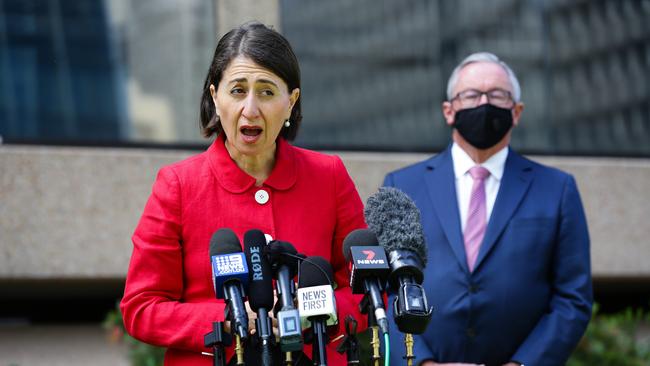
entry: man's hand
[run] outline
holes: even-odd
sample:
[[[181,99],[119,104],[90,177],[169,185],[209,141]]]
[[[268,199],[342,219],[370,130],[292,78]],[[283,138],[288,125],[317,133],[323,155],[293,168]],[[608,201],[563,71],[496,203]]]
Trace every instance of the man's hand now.
[[[245,304],[246,309],[248,317],[248,330],[251,335],[255,334],[256,330],[256,326],[255,319],[257,318],[257,314],[253,311],[252,310],[248,301],[246,301]]]
[[[248,315],[249,323],[248,327],[249,329],[249,333],[252,335],[256,333],[256,324],[255,320],[257,319],[257,313],[252,310],[248,301],[246,301],[245,305]],[[278,334],[278,323],[276,319],[272,315],[272,309],[268,309],[269,311],[269,316],[271,319],[272,332],[277,338]],[[277,301],[277,295],[274,289],[274,299],[273,303],[275,304]]]

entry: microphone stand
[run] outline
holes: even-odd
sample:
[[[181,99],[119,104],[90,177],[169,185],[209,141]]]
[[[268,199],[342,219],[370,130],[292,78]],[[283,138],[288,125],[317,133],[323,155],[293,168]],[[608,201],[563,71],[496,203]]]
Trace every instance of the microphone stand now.
[[[413,361],[415,358],[413,351],[414,345],[414,339],[412,333],[405,333],[404,340],[405,344],[406,354],[404,357],[405,358],[407,362],[407,366],[411,366],[413,365]]]
[[[371,358],[373,366],[380,366],[381,355],[380,350],[379,328],[372,306],[371,302],[368,295],[366,294],[359,305],[359,309],[362,314],[367,314],[368,318],[368,328],[370,328],[372,333],[372,339],[370,343],[373,349],[373,353]]]
[[[257,333],[260,340],[262,351],[261,358],[263,366],[272,366],[272,359],[270,347],[272,343],[271,330],[272,328],[271,321],[265,308],[260,308],[256,322]]]
[[[312,321],[313,332],[315,337],[312,347],[312,361],[315,366],[327,366],[327,358],[326,347],[327,341],[326,320],[322,319]]]
[[[231,303],[229,300],[225,309],[225,314],[228,319],[230,319],[231,329],[231,337],[233,332],[235,336],[235,346],[236,366],[245,366],[244,357],[244,349],[242,341],[242,336],[240,335],[239,328],[235,329],[236,319],[231,307]],[[240,324],[240,328],[241,327],[245,326]]]
[[[239,366],[243,366],[245,365],[244,360],[244,350],[240,335],[236,333],[235,336],[235,351],[237,363],[235,364]]]
[[[213,361],[213,366],[226,366],[225,351],[224,346],[229,346],[232,340],[229,334],[223,332],[223,322],[213,322],[213,331],[208,333],[204,335],[204,343],[205,347],[213,347],[214,356]]]
[[[286,353],[285,351],[285,357],[284,364],[287,366],[292,366],[293,362],[292,353],[291,351],[287,351]]]
[[[345,319],[345,330],[346,334],[343,339],[341,343],[337,348],[337,352],[341,354],[345,351],[347,358],[347,365],[360,365],[359,354],[359,342],[356,335],[358,322],[351,315],[347,315]]]

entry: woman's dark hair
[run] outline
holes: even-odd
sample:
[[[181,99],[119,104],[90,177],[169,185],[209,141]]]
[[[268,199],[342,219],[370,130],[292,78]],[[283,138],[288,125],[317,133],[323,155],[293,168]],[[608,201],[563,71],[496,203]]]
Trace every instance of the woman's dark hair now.
[[[230,31],[219,40],[204,84],[200,108],[200,122],[203,135],[208,138],[214,134],[220,134],[223,130],[220,119],[217,115],[210,91],[211,83],[217,88],[224,71],[233,59],[241,55],[247,57],[259,65],[271,71],[277,75],[287,84],[289,94],[296,88],[300,88],[300,72],[297,59],[288,41],[279,33],[258,22],[250,22]],[[293,140],[296,136],[302,119],[300,97],[293,106],[290,118],[291,127],[283,127],[279,134],[287,140]]]

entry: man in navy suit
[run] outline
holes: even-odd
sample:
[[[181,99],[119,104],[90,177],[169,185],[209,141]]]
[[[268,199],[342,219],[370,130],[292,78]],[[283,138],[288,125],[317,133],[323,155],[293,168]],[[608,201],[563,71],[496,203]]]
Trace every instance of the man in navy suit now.
[[[442,104],[445,121],[452,129],[452,144],[443,152],[427,160],[388,174],[383,184],[401,189],[413,199],[420,210],[428,251],[428,266],[424,269],[426,296],[435,311],[425,334],[415,336],[415,356],[421,365],[457,364],[514,365],[564,365],[585,330],[591,316],[592,296],[588,229],[581,201],[574,178],[565,172],[538,164],[519,155],[509,148],[512,128],[518,125],[523,109],[519,84],[513,70],[491,53],[478,53],[469,56],[456,67],[448,81],[447,100]],[[404,344],[399,337],[391,337],[391,364],[403,364]]]

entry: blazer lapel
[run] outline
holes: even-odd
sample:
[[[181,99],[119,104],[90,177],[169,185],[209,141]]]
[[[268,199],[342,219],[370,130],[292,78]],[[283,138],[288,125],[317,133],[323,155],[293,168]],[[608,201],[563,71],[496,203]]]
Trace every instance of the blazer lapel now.
[[[486,231],[484,239],[479,252],[475,266],[476,271],[495,244],[525,195],[533,178],[532,169],[532,164],[528,161],[520,156],[510,149],[506,162],[502,179],[497,196]]]
[[[455,178],[450,147],[443,152],[430,160],[427,164],[427,170],[425,177],[427,189],[434,208],[445,234],[454,254],[462,267],[468,272],[462,234],[461,229],[455,185]]]

